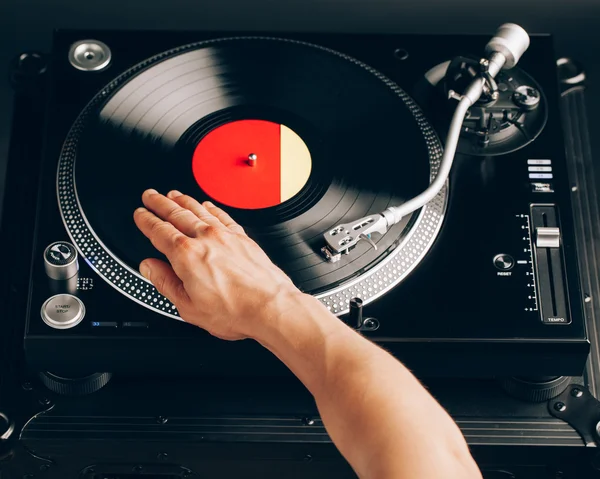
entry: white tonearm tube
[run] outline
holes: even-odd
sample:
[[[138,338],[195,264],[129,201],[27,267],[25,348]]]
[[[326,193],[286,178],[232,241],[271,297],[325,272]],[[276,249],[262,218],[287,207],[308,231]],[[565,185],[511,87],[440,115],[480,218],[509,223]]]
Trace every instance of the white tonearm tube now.
[[[400,205],[390,207],[381,213],[367,216],[350,223],[340,224],[324,234],[326,245],[322,250],[328,261],[334,262],[339,260],[342,254],[347,254],[360,240],[367,240],[376,249],[375,245],[369,237],[373,233],[385,234],[390,227],[398,223],[402,218],[424,206],[440,192],[447,180],[451,169],[465,116],[468,110],[481,96],[487,83],[491,82],[501,69],[509,69],[514,67],[529,46],[530,40],[525,30],[516,24],[508,23],[499,27],[495,35],[488,43],[485,50],[486,57],[481,59],[481,74],[476,77],[461,95],[450,90],[449,97],[459,100],[452,118],[444,147],[444,151],[436,177],[423,192]]]

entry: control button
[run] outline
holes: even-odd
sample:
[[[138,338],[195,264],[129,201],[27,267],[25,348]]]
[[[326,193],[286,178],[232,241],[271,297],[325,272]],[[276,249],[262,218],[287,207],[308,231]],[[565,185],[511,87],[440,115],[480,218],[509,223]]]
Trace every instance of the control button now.
[[[528,159],[528,165],[551,165],[552,163],[553,162],[549,159]]]
[[[56,280],[66,280],[76,275],[79,268],[76,248],[70,243],[63,241],[59,241],[49,245],[44,252],[44,263],[46,272],[49,277]]]
[[[529,173],[529,178],[532,179],[553,179],[553,174],[551,173]]]
[[[554,189],[552,183],[533,182],[532,184],[531,182],[532,192],[537,193],[553,193]]]
[[[97,328],[97,327],[104,328],[117,328],[119,323],[115,322],[101,322],[93,321],[95,322],[91,322],[91,326]]]
[[[537,227],[536,232],[536,246],[539,248],[560,248],[560,229],[557,227]]]
[[[57,329],[68,329],[76,326],[81,322],[85,315],[85,309],[84,305],[79,298],[69,294],[60,294],[51,297],[44,303],[41,309],[41,315],[44,322],[51,327]]]
[[[499,254],[494,257],[493,261],[495,266],[499,269],[505,271],[510,270],[514,266],[515,262],[513,257],[507,254]]]
[[[146,322],[124,322],[123,324],[123,328],[140,328],[142,329],[150,327],[148,326],[150,325]]]

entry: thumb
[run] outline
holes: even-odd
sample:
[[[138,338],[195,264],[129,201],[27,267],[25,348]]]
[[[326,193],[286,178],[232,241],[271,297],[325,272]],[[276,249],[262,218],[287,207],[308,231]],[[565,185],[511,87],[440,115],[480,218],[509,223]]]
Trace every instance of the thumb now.
[[[157,259],[146,259],[139,266],[140,273],[149,281],[154,285],[158,292],[171,301],[178,309],[186,304],[190,299],[186,292],[182,282],[176,274],[170,264]]]

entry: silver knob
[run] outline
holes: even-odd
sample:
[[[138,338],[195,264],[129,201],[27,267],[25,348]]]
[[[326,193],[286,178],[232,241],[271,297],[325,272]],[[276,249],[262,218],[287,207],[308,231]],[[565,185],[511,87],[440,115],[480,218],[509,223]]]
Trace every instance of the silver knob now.
[[[513,99],[517,105],[522,107],[527,110],[532,110],[538,106],[541,100],[541,96],[540,92],[536,89],[532,87],[525,85],[520,85],[515,91]]]
[[[539,248],[560,248],[560,229],[557,227],[538,227],[536,230],[537,235],[536,240],[536,246]]]
[[[488,43],[485,50],[487,54],[500,53],[505,57],[506,61],[504,68],[509,69],[514,67],[528,47],[530,43],[530,39],[526,31],[518,25],[511,23],[506,23],[499,27],[495,35]]]
[[[493,261],[495,266],[500,270],[508,271],[513,268],[515,262],[513,257],[507,254],[499,254],[494,257]]]
[[[101,41],[88,39],[77,42],[71,45],[69,52],[69,60],[72,66],[81,71],[98,71],[107,67],[111,61],[112,55],[109,47]]]
[[[51,279],[58,280],[65,280],[71,278],[77,274],[79,268],[77,251],[72,244],[64,241],[59,241],[49,245],[44,252],[44,264],[46,273]]]

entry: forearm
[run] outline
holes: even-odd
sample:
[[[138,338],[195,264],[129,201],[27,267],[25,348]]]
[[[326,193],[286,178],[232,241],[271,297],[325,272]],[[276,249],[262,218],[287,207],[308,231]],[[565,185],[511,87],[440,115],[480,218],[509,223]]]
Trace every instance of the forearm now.
[[[313,297],[301,294],[288,278],[224,211],[207,202],[202,205],[192,198],[174,190],[166,197],[153,190],[147,190],[141,198],[147,208],[138,208],[134,214],[135,223],[169,262],[149,258],[141,263],[140,271],[178,310],[182,319],[198,326],[223,339],[255,338],[273,352],[292,370],[314,395],[325,425],[338,448],[361,477],[400,479],[410,477],[473,479],[479,476],[460,433],[454,423],[402,365],[386,353],[344,325]]]
[[[364,478],[404,478],[412,477],[472,479],[481,477],[471,458],[464,440],[458,428],[447,414],[404,366],[388,354],[347,327],[313,298],[305,295],[298,295],[280,300],[267,326],[256,339],[279,357],[306,386],[315,397],[321,416],[332,439],[360,476]]]

